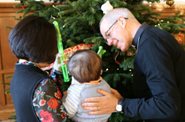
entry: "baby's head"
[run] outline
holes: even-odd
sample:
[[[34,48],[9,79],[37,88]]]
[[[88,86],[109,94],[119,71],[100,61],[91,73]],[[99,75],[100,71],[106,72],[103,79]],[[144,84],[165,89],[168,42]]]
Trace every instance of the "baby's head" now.
[[[70,57],[70,58],[68,62],[68,66],[69,72],[73,77],[81,83],[88,82],[94,80],[98,80],[100,78],[102,67],[102,63],[101,59],[94,51],[90,50],[80,50],[76,52]]]

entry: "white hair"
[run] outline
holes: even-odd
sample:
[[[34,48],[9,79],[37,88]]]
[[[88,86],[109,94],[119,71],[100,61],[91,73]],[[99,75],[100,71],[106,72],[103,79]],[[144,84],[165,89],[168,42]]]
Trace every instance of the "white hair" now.
[[[136,20],[135,16],[133,15],[129,9],[125,8],[116,8],[110,11],[106,14],[104,15],[100,22],[100,25],[102,21],[107,20],[110,22],[110,25],[114,23],[119,17],[124,17],[129,19],[133,19]]]

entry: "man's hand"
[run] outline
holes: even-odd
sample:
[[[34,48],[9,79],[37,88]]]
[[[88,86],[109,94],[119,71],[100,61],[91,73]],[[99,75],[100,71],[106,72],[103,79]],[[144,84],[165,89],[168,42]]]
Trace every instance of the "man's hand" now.
[[[115,111],[116,110],[116,106],[118,103],[118,102],[122,97],[118,92],[117,90],[113,89],[111,89],[111,92],[113,93],[109,93],[105,91],[100,89],[99,91],[98,89],[98,93],[102,94],[104,96],[100,97],[94,97],[85,99],[85,101],[86,102],[82,103],[82,107],[87,110],[90,110],[89,114],[109,114]]]

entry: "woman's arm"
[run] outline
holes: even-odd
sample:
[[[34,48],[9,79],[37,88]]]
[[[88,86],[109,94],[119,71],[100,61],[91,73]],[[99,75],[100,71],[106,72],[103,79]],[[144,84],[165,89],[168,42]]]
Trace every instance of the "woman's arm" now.
[[[33,99],[33,105],[36,113],[41,122],[46,120],[47,119],[49,121],[59,121],[61,122],[66,120],[67,119],[67,115],[62,103],[62,94],[59,88],[56,84],[52,79],[45,79],[39,84],[35,91]]]

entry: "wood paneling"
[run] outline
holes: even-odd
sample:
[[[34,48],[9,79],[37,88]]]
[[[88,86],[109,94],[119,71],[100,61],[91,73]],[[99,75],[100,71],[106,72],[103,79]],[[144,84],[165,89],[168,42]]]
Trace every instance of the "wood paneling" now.
[[[12,104],[12,102],[10,94],[6,94],[6,93],[9,89],[9,84],[11,80],[14,69],[14,66],[17,60],[15,56],[12,53],[9,46],[8,40],[8,36],[10,31],[12,27],[14,27],[18,20],[16,19],[20,16],[15,12],[19,9],[15,8],[16,3],[0,3],[0,107],[4,107],[3,108]]]

